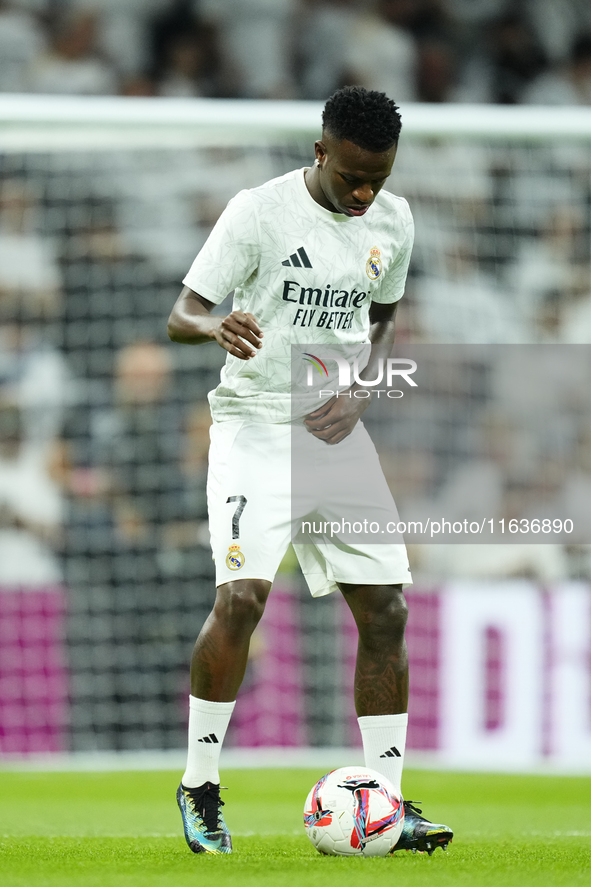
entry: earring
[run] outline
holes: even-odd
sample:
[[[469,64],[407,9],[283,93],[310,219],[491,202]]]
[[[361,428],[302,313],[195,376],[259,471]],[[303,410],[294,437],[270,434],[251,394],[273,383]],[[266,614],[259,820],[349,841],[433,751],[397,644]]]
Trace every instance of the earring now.
[[[314,162],[314,165],[318,168],[320,168],[320,166],[318,158],[316,158]]]

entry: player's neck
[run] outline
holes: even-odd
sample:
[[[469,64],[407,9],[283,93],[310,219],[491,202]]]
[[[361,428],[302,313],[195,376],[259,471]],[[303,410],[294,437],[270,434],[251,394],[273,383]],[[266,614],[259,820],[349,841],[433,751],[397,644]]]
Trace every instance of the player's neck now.
[[[304,176],[304,180],[308,191],[313,200],[322,207],[334,213],[338,212],[332,204],[327,199],[320,183],[320,173],[317,166],[305,169]]]

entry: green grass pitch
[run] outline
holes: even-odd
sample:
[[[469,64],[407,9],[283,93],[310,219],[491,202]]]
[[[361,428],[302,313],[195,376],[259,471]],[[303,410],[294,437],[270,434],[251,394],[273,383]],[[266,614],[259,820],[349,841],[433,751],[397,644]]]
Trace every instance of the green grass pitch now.
[[[174,796],[179,776],[171,772],[65,773],[0,772],[0,883],[5,887],[162,887],[173,885],[308,887],[405,885],[411,887],[422,885],[478,885],[586,885],[591,883],[591,778],[577,778],[460,774],[406,771],[403,789],[409,798],[423,801],[427,816],[451,824],[457,834],[446,855],[438,849],[432,857],[401,852],[387,859],[335,858],[319,856],[304,835],[301,813],[306,794],[321,772],[302,770],[249,770],[223,772],[227,820],[234,837],[234,855],[204,858],[190,853],[182,837],[181,822]]]

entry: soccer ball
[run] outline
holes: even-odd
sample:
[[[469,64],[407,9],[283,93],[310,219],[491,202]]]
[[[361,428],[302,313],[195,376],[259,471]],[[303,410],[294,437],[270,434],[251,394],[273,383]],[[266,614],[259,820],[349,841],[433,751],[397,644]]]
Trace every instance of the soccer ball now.
[[[345,767],[333,771],[322,777],[311,789],[304,807],[304,823],[306,832],[312,843],[320,853],[332,855],[385,857],[397,842],[402,831],[404,820],[404,808],[402,798],[397,795],[391,783],[377,771],[359,767]]]

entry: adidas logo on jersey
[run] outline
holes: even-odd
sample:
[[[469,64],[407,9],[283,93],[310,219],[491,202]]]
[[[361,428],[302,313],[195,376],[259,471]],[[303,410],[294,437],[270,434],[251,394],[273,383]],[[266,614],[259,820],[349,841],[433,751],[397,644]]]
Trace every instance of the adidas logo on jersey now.
[[[384,753],[385,754],[380,755],[380,758],[393,757],[401,757],[401,755],[399,751],[396,747],[393,746]]]
[[[312,265],[306,252],[304,247],[299,247],[297,251],[281,263],[284,266],[312,268]]]
[[[212,743],[216,744],[220,743],[217,737],[214,733],[210,733],[209,735],[199,739],[198,742],[203,743],[207,743],[211,744]]]

